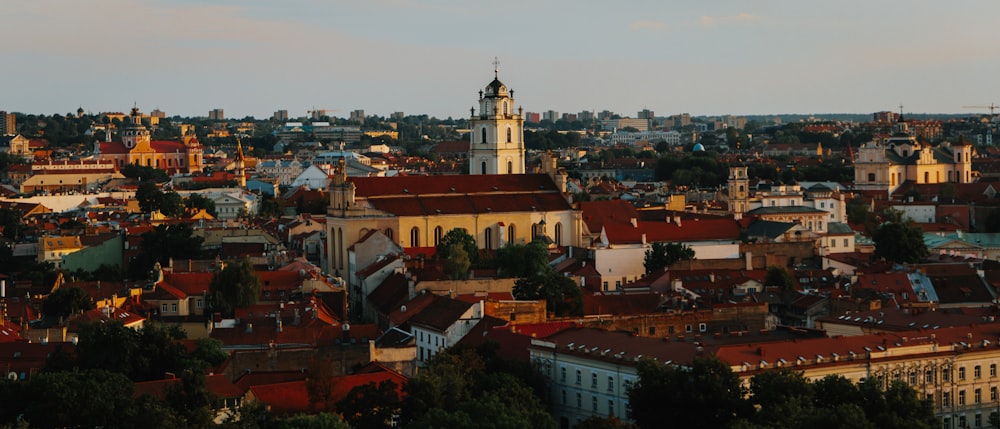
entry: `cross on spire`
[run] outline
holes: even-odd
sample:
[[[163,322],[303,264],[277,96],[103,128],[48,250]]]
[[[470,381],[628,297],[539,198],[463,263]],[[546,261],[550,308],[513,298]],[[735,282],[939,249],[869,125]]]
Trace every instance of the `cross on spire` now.
[[[498,78],[498,71],[500,62],[499,61],[497,57],[494,57],[493,65],[494,65],[495,78]]]

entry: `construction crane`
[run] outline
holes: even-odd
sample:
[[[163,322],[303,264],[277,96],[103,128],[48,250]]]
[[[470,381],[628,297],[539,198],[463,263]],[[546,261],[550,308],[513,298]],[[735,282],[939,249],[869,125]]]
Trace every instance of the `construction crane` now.
[[[964,108],[973,108],[982,109],[984,108],[989,110],[991,116],[995,116],[995,111],[1000,108],[996,103],[991,103],[990,105],[986,106],[961,106]]]

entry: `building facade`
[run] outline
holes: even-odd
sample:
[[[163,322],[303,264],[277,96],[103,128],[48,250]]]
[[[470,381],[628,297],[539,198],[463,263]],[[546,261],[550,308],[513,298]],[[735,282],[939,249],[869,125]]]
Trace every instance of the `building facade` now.
[[[513,92],[498,79],[498,72],[495,68],[495,79],[486,86],[485,91],[480,90],[479,107],[479,115],[472,108],[470,139],[469,166],[469,174],[525,174],[525,155],[523,126],[524,122],[523,109],[519,108],[515,114]]]
[[[95,143],[94,158],[104,161],[111,161],[119,169],[127,165],[134,165],[150,167],[166,171],[170,174],[181,173],[189,174],[203,171],[203,148],[193,135],[185,135],[182,141],[170,141],[152,140],[150,132],[142,123],[142,115],[137,108],[133,108],[121,133],[121,141],[111,141],[109,132],[107,141]]]
[[[864,190],[883,190],[891,193],[906,181],[919,184],[956,183],[970,183],[974,181],[972,169],[973,148],[961,138],[954,144],[945,142],[936,147],[920,142],[910,133],[906,122],[902,119],[896,124],[893,136],[881,142],[874,141],[863,144],[859,149],[854,163],[855,173],[855,189]]]

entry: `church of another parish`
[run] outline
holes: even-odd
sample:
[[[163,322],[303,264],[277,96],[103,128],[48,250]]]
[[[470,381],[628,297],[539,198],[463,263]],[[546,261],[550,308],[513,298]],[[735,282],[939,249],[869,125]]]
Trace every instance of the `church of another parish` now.
[[[127,165],[136,165],[154,168],[165,171],[171,175],[178,173],[187,174],[202,172],[203,166],[203,149],[195,136],[189,135],[184,136],[181,141],[152,140],[150,131],[142,122],[142,115],[137,108],[133,108],[129,116],[124,120],[120,141],[111,141],[110,132],[105,142],[95,143],[94,157],[102,161],[111,161],[119,169]]]
[[[479,92],[478,111],[472,108],[468,175],[369,177],[348,177],[342,163],[328,186],[330,198],[327,217],[327,244],[330,251],[326,272],[350,279],[348,253],[351,246],[376,229],[405,249],[429,248],[437,245],[445,234],[457,227],[474,237],[480,249],[497,249],[509,243],[525,244],[539,237],[558,246],[580,246],[581,213],[573,208],[572,196],[566,192],[567,174],[556,166],[556,158],[544,155],[538,173],[526,172],[523,132],[523,109],[519,107],[515,113],[513,91],[500,81],[495,69],[495,78]]]

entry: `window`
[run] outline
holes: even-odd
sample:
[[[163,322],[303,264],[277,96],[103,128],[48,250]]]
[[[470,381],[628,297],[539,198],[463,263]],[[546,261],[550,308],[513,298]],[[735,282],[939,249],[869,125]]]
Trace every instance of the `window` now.
[[[974,378],[977,379],[981,378],[981,367],[980,365],[976,365],[974,368]]]
[[[161,312],[167,312],[167,304],[162,304],[161,307]]]
[[[974,415],[974,427],[982,427],[982,414],[978,413]]]
[[[437,246],[439,245],[441,240],[443,236],[443,229],[441,226],[437,226],[434,231],[434,245]]]
[[[959,390],[958,401],[958,405],[965,405],[966,403],[966,392],[965,390],[961,390],[960,392]]]
[[[945,406],[951,406],[951,397],[950,392],[946,391],[942,392],[942,405]]]
[[[685,332],[687,333],[691,333],[692,331],[692,325],[688,324],[689,325],[685,325]]]
[[[171,311],[175,313],[178,311],[178,307],[177,304],[171,304]]]
[[[512,141],[512,130],[509,128],[507,128],[506,131],[506,141],[507,143],[511,143]]]
[[[196,308],[201,309],[203,308],[203,299],[197,299],[196,304]]]
[[[843,239],[843,245],[845,248],[848,247],[848,239]]]
[[[868,182],[874,182],[875,180],[875,174],[873,173],[868,173]]]
[[[577,385],[581,385],[582,383],[582,371],[578,369],[576,371],[576,383]]]
[[[562,239],[562,228],[561,223],[557,222],[554,227],[554,239],[556,246],[561,245]]]
[[[582,395],[581,393],[577,393],[576,396],[577,407],[580,408],[582,408]]]
[[[998,391],[996,386],[990,388],[990,401],[993,402],[997,401],[998,395]]]
[[[981,403],[982,399],[981,390],[981,388],[976,388],[974,391],[974,402],[977,404]]]
[[[598,400],[596,396],[592,396],[592,410],[596,413],[598,410]]]
[[[566,405],[566,392],[567,391],[563,390],[561,392],[561,403],[564,405]]]
[[[513,174],[513,166],[512,161],[508,161],[507,164],[507,174]]]
[[[598,384],[598,376],[595,371],[595,373],[592,373],[592,381],[591,388],[592,388],[596,389]]]
[[[608,402],[608,414],[609,416],[614,415],[614,401],[613,399],[609,399]]]
[[[967,424],[966,416],[964,415],[960,415],[959,418],[958,423],[958,427],[961,428],[967,428],[966,422]]]
[[[608,291],[608,283],[609,282],[605,281],[603,283],[603,289],[604,291]]]
[[[614,377],[612,376],[608,376],[607,383],[607,390],[609,391],[613,391],[614,385]]]
[[[508,226],[507,231],[507,242],[510,243],[515,243],[516,234],[516,230],[514,225],[512,224]]]
[[[925,373],[925,383],[929,384],[933,383],[934,375],[933,371],[931,370],[926,370]]]
[[[486,173],[487,175],[487,164],[484,160],[481,164],[481,174],[485,175]]]
[[[484,126],[481,130],[481,143],[485,144],[487,140],[487,131],[485,127]]]
[[[997,366],[995,363],[990,365],[990,377],[996,377],[997,375]]]
[[[394,234],[392,229],[390,228],[389,228],[385,230],[385,234],[389,240],[394,240]]]
[[[656,327],[654,326],[650,326],[648,329],[648,335],[653,336],[657,335],[656,334]]]
[[[699,331],[702,332],[706,332],[707,330],[707,324],[705,323],[700,323],[699,326]]]
[[[949,382],[950,380],[950,370],[946,368],[942,370],[941,379],[942,382]]]
[[[487,250],[492,250],[493,248],[492,227],[487,227],[484,231],[484,245],[483,247]]]
[[[420,240],[419,238],[420,232],[418,227],[413,227],[410,232],[410,247],[420,247]]]
[[[917,376],[916,372],[910,372],[908,377],[909,381],[909,383],[911,386],[916,385],[917,381]]]
[[[560,368],[561,372],[561,381],[565,382],[566,380],[566,370],[565,366]]]
[[[964,367],[960,367],[958,370],[958,380],[965,380],[966,378],[966,372]]]

